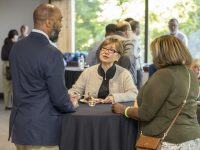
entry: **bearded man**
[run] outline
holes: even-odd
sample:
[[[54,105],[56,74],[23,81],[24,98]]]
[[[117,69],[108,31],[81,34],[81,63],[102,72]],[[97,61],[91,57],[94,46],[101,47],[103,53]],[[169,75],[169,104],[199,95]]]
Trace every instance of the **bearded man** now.
[[[59,148],[59,144],[61,127],[61,118],[62,114],[67,113],[74,112],[75,110],[73,98],[68,95],[64,80],[64,70],[63,55],[56,47],[51,44],[51,41],[56,42],[62,26],[61,22],[62,20],[62,16],[59,8],[51,4],[40,4],[35,10],[33,14],[34,28],[28,36],[15,44],[10,55],[11,74],[13,85],[13,107],[10,118],[9,138],[11,136],[13,142],[16,146],[17,150],[58,150]]]

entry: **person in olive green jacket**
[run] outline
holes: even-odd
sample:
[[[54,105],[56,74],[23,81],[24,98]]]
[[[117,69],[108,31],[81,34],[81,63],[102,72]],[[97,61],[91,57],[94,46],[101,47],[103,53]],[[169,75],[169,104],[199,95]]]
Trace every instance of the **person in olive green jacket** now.
[[[189,68],[192,62],[192,58],[188,50],[184,44],[177,38],[173,36],[169,35],[165,35],[155,39],[151,44],[151,50],[153,58],[153,62],[158,70],[146,83],[139,92],[137,99],[138,103],[138,107],[127,107],[118,103],[112,105],[113,112],[125,115],[130,118],[139,120],[140,126],[140,131],[142,131],[143,135],[159,137],[162,137],[180,108],[183,102],[186,97],[189,85],[189,80],[191,80],[190,88],[188,96],[186,100],[186,104],[165,139],[162,145],[162,150],[177,149],[186,150],[193,149],[195,150],[200,149],[200,129],[199,125],[197,121],[197,112],[196,114],[197,106],[197,101],[199,90],[199,85],[198,80],[196,76]]]

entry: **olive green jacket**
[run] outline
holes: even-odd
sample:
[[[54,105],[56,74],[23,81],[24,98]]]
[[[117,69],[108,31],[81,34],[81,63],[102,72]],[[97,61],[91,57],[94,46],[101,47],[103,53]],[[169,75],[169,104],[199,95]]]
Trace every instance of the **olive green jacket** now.
[[[167,128],[168,128],[174,117],[176,115],[186,96],[188,88],[188,81],[189,83],[188,73],[185,66],[180,65],[175,66],[171,66],[158,70],[146,83],[142,88],[139,93],[138,98],[138,103],[139,107],[138,111],[140,120],[141,120],[140,125],[140,130],[142,130],[143,134],[153,136],[162,137]],[[180,143],[198,138],[200,138],[200,129],[199,125],[197,121],[197,105],[196,101],[198,96],[199,90],[199,85],[198,80],[195,75],[189,70],[191,77],[191,86],[189,94],[187,100],[186,104],[178,118],[165,139],[166,142],[175,143],[175,144]]]

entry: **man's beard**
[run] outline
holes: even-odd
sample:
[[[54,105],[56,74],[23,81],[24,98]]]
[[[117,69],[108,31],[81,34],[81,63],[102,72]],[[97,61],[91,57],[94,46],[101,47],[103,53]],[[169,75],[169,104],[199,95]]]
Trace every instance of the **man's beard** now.
[[[55,25],[54,24],[52,31],[51,31],[49,39],[53,42],[56,42],[58,39],[59,34],[59,30],[57,29]]]

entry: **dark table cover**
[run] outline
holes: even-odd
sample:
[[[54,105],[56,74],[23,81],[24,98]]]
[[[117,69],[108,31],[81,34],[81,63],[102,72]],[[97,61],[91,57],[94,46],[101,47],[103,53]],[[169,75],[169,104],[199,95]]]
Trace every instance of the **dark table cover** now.
[[[83,70],[83,69],[78,68],[80,67],[67,67],[65,70],[65,84],[68,89],[70,89],[72,86],[76,81],[79,77]]]
[[[135,150],[135,145],[137,133],[137,121],[130,119],[125,118],[123,115],[115,114],[111,112],[111,104],[98,104],[97,103],[95,107],[91,107],[86,104],[80,104],[80,106],[75,113],[68,114],[63,117],[62,124],[62,133],[61,137],[60,150]],[[131,103],[126,103],[126,105],[132,105],[132,101]]]

